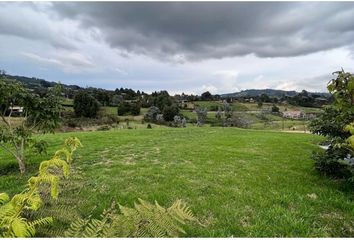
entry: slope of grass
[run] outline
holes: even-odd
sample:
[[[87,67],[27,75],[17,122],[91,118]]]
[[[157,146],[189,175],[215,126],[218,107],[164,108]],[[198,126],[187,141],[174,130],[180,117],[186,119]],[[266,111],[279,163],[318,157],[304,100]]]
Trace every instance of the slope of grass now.
[[[93,132],[67,133],[38,136],[49,141],[50,153],[59,147],[65,138],[74,135],[80,138],[85,148],[78,149],[74,165],[81,171],[84,180],[80,185],[80,190],[75,191],[75,199],[82,199],[74,204],[82,215],[97,215],[105,208],[109,207],[113,199],[124,205],[131,205],[139,198],[151,201],[157,200],[162,205],[168,205],[178,198],[184,199],[205,226],[192,225],[187,227],[187,236],[221,237],[238,236],[264,237],[297,236],[305,237],[354,236],[354,209],[353,192],[347,190],[338,183],[318,176],[313,169],[313,163],[310,157],[312,151],[318,149],[317,144],[322,138],[307,134],[286,133],[245,130],[230,128],[190,128],[181,129],[164,128],[115,130],[103,132]],[[1,151],[0,156],[0,192],[16,193],[22,189],[29,175],[34,173],[40,161],[47,157],[31,157],[29,173],[21,178],[18,173],[12,159]],[[67,194],[63,188],[62,195]]]

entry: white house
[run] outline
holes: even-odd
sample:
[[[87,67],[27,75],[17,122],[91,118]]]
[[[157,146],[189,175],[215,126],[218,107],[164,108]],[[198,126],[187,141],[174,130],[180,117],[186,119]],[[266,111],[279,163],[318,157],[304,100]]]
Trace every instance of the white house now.
[[[296,119],[300,119],[305,117],[305,113],[301,111],[286,111],[284,112],[283,113],[283,117],[285,118]]]
[[[23,107],[17,106],[12,106],[8,109],[14,113],[22,113],[23,111]]]

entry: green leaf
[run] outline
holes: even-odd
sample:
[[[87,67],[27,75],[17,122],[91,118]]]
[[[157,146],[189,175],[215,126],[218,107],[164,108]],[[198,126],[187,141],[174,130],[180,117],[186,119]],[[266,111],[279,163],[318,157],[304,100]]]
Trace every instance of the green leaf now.
[[[16,218],[12,221],[11,225],[11,229],[17,238],[18,237],[28,237],[27,226],[25,219],[21,218]]]
[[[5,193],[0,193],[0,205],[2,205],[4,203],[8,202],[10,200],[9,196]]]

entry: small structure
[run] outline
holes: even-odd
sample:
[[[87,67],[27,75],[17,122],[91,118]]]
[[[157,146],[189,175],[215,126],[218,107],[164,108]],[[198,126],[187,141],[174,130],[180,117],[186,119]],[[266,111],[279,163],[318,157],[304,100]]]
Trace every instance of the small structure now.
[[[254,103],[255,103],[255,100],[252,98],[245,98],[245,102]]]
[[[23,107],[19,106],[13,106],[8,109],[11,111],[13,112],[11,113],[23,113]]]
[[[284,118],[295,119],[301,119],[305,117],[305,113],[301,111],[285,111],[284,113],[283,111],[283,116]]]

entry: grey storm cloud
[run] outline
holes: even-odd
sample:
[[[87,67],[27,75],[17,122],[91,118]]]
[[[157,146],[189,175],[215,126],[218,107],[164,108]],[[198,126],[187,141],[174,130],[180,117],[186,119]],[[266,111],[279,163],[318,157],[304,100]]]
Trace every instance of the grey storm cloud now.
[[[320,51],[341,47],[351,47],[354,39],[354,3],[348,2],[247,2],[204,2],[89,2],[55,2],[52,8],[59,18],[66,18],[79,21],[82,29],[98,28],[105,40],[112,48],[117,48],[123,52],[148,55],[161,59],[170,59],[178,61],[188,60],[193,61],[205,59],[239,56],[254,54],[260,57],[288,57],[304,55]]]

